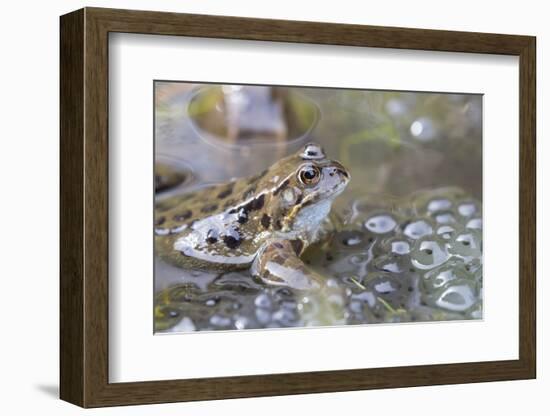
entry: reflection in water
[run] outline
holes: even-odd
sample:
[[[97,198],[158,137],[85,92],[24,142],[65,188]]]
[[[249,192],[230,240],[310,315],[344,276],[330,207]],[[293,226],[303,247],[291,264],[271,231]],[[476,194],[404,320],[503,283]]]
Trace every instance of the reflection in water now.
[[[155,273],[155,330],[161,332],[181,332],[205,330],[289,327],[463,319],[479,319],[482,315],[481,129],[481,97],[471,95],[431,94],[299,88],[291,91],[316,103],[322,115],[312,133],[306,139],[322,143],[328,155],[339,159],[350,171],[353,179],[345,192],[337,198],[333,212],[335,231],[328,240],[309,248],[303,257],[308,265],[327,278],[327,289],[321,292],[298,292],[285,287],[269,286],[254,280],[248,272],[207,273],[180,269],[156,260]],[[205,136],[182,110],[197,94],[190,84],[156,83],[156,154],[170,155],[193,172],[194,181],[185,181],[169,193],[180,193],[208,183],[215,183],[260,172],[284,155],[296,150],[292,144],[278,141],[277,151],[261,149],[251,142],[242,147],[238,132],[218,134],[230,138],[237,147],[213,146],[212,135]]]

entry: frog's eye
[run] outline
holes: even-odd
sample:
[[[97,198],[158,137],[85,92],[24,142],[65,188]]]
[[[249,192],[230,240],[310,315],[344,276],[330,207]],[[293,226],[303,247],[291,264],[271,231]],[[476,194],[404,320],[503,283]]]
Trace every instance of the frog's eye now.
[[[312,165],[307,165],[302,167],[298,173],[298,178],[300,182],[307,186],[312,186],[318,183],[320,178],[320,171],[316,166]]]

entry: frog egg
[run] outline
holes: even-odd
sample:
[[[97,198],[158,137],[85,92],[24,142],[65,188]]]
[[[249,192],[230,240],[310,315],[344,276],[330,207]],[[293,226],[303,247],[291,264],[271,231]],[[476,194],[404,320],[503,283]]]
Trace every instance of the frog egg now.
[[[396,227],[397,223],[393,217],[387,214],[379,214],[374,216],[373,216],[366,220],[364,224],[367,229],[371,232],[377,234],[385,234],[390,232]]]
[[[449,240],[455,236],[456,230],[453,226],[449,225],[442,225],[436,230],[436,234],[443,238],[447,240]]]
[[[211,316],[209,321],[211,325],[212,325],[216,327],[228,327],[230,326],[232,322],[230,318],[219,315],[214,315],[212,316]]]
[[[398,291],[402,289],[402,284],[399,279],[395,277],[388,273],[378,273],[373,275],[369,276],[367,283],[368,286],[375,294],[384,295],[390,294]]]
[[[219,302],[219,298],[212,298],[205,301],[205,305],[210,307],[214,306]]]
[[[250,327],[250,321],[247,317],[243,316],[237,316],[234,323],[235,328],[239,330],[245,329]]]
[[[297,309],[303,317],[308,316],[314,316],[318,313],[319,307],[318,302],[309,296],[304,296],[297,302]]]
[[[323,268],[331,273],[330,274],[341,279],[343,276],[351,274],[354,275],[359,275],[364,274],[362,271],[371,260],[371,256],[366,252],[359,252],[359,253],[351,255],[340,256]]]
[[[403,232],[408,238],[416,239],[432,234],[433,230],[432,226],[428,222],[424,220],[418,220],[408,223],[404,228]]]
[[[382,248],[383,252],[392,254],[397,255],[407,255],[410,251],[410,243],[406,239],[397,237],[393,237],[382,242]]]
[[[481,230],[482,228],[482,219],[480,218],[473,218],[468,221],[466,225],[466,228],[470,229],[474,229]]]
[[[336,290],[340,288],[340,285],[338,281],[337,280],[333,278],[330,278],[326,280],[325,285],[326,283],[326,288],[330,290]]]
[[[463,312],[471,308],[478,300],[475,291],[474,285],[472,282],[464,280],[457,280],[452,284],[440,291],[435,298],[435,306],[444,309],[455,312]]]
[[[272,319],[272,314],[269,310],[261,308],[257,308],[255,312],[256,318],[260,324],[264,326],[270,323]]]
[[[273,313],[272,317],[274,321],[280,324],[284,327],[296,326],[299,320],[299,318],[295,310],[291,310],[282,308]]]
[[[410,269],[410,263],[407,259],[402,256],[383,255],[375,258],[373,262],[373,266],[378,270],[393,273],[401,273],[406,270]]]
[[[348,310],[357,315],[359,315],[363,313],[364,305],[361,301],[355,300],[349,301]]]
[[[450,212],[443,212],[435,215],[435,219],[437,223],[442,224],[448,224],[453,223],[456,221],[452,213]]]
[[[368,286],[369,291],[373,292],[376,301],[374,307],[372,308],[375,315],[379,315],[378,318],[390,312],[392,307],[394,309],[400,308],[407,309],[411,294],[408,290],[410,283],[408,279],[398,278],[394,276],[381,273],[374,277],[369,279]]]
[[[410,245],[407,241],[401,240],[396,240],[398,241],[393,241],[391,244],[391,252],[393,253],[402,255],[407,254],[410,252]]]
[[[369,291],[364,291],[353,295],[352,298],[360,301],[366,304],[371,308],[373,308],[376,304],[376,298],[373,292]]]
[[[358,246],[363,243],[364,237],[364,233],[354,230],[348,231],[343,231],[337,234],[336,238],[340,245],[345,248],[349,248]]]
[[[433,213],[441,211],[450,210],[452,206],[452,202],[448,199],[442,198],[440,199],[435,199],[430,201],[427,206],[427,210],[429,213]]]
[[[476,213],[477,209],[476,204],[473,202],[464,202],[460,204],[459,203],[457,210],[460,215],[466,217],[468,217]]]
[[[351,236],[344,240],[343,242],[345,246],[353,246],[358,245],[362,241],[360,237],[356,236]]]
[[[400,278],[387,273],[377,273],[370,276],[367,282],[367,289],[373,292],[375,299],[375,304],[374,309],[378,310],[383,313],[387,313],[388,311],[385,302],[395,308],[406,308],[409,299],[410,293],[408,290],[410,282],[406,279]]]
[[[464,268],[464,263],[461,261],[450,261],[448,263],[427,272],[423,277],[423,286],[427,291],[432,292],[443,287],[452,281],[459,279],[469,279],[470,277]]]
[[[411,254],[412,264],[418,269],[425,270],[432,269],[446,262],[450,256],[446,244],[441,240],[435,238],[427,237],[417,241]]]
[[[481,256],[481,236],[478,232],[474,231],[464,232],[457,235],[455,239],[451,242],[450,249],[451,253],[464,257],[472,257],[476,258]]]
[[[270,297],[270,296],[265,293],[260,293],[254,300],[255,307],[268,309],[272,307],[272,301]]]

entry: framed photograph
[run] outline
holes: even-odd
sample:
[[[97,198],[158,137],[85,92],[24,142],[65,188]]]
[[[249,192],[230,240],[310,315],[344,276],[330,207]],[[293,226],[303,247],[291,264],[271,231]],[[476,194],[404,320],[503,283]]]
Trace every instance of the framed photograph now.
[[[60,347],[61,399],[85,407],[92,407],[523,379],[536,377],[535,290],[535,37],[91,8],[61,16],[61,264]]]

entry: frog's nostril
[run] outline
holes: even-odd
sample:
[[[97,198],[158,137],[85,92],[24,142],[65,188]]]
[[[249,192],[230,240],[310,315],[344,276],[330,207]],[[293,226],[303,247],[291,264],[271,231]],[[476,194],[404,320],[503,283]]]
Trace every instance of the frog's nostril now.
[[[349,178],[349,174],[345,171],[341,169],[336,169],[337,172],[346,178]]]

